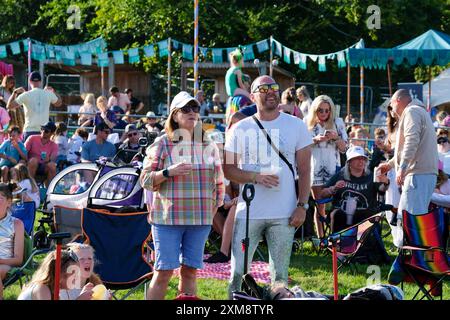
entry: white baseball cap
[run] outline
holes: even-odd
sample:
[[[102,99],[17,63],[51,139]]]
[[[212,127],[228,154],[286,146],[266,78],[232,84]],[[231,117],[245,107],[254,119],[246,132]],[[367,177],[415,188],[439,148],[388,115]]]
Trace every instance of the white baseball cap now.
[[[364,157],[367,159],[368,159],[367,154],[366,156],[364,148],[358,146],[353,146],[349,148],[346,153],[347,162],[352,159],[358,157]]]
[[[185,106],[190,102],[193,101],[199,106],[200,106],[200,104],[198,100],[193,97],[187,92],[185,91],[181,91],[174,97],[171,103],[170,108],[170,113],[174,110],[179,109]]]
[[[154,112],[153,111],[149,111],[148,113],[147,111],[146,117],[149,118],[156,118],[156,116]]]

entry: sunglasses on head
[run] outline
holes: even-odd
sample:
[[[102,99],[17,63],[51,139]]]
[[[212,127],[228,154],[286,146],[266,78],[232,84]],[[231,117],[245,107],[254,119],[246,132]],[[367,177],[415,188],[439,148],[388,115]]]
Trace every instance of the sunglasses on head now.
[[[130,139],[130,137],[138,135],[138,132],[131,132],[133,133],[128,133],[127,135]]]
[[[189,105],[189,104],[181,108],[180,109],[183,114],[187,114],[191,112],[198,113],[200,112],[200,107],[197,105]]]
[[[330,109],[322,109],[320,108],[316,111],[319,113],[330,113]]]
[[[278,92],[280,89],[279,85],[276,83],[272,83],[274,84],[262,84],[257,86],[253,91],[253,93],[258,93],[256,92],[262,93],[266,93],[270,90],[275,91],[273,92]]]

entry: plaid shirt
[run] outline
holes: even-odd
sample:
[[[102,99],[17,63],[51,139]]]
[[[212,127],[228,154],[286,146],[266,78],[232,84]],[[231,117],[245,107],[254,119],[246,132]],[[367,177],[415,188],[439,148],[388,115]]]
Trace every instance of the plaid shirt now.
[[[175,225],[212,225],[214,207],[220,207],[223,203],[225,192],[224,179],[219,152],[214,142],[193,143],[188,145],[172,141],[165,135],[158,138],[147,150],[146,165],[140,177],[142,187],[153,191],[153,201],[150,216],[152,224]],[[174,164],[181,162],[178,153],[184,157],[189,156],[193,159],[193,171],[188,175],[171,177],[159,185],[153,185],[154,172],[162,170]]]

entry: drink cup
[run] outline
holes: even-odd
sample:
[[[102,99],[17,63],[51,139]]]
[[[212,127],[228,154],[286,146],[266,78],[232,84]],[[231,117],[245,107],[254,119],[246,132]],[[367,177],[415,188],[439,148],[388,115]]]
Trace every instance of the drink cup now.
[[[278,186],[272,186],[270,189],[274,191],[280,191],[281,189],[281,172],[282,168],[281,167],[272,165],[272,166],[269,167],[265,167],[261,168],[261,174],[266,175],[274,175],[278,176]]]
[[[180,154],[179,158],[180,162],[188,164],[192,164],[192,159],[190,155],[183,155],[181,156]]]
[[[381,169],[378,167],[377,166],[374,170],[373,177],[373,181],[376,182],[380,182],[380,177],[382,176]]]
[[[45,161],[46,159],[47,154],[44,150],[42,153],[41,151],[41,159]]]
[[[93,293],[92,296],[92,300],[108,300],[109,298],[109,294],[107,289],[104,285],[100,284],[98,285],[97,285],[92,289]]]
[[[357,203],[355,198],[351,197],[346,200],[346,207],[345,209],[347,220],[346,219],[347,225],[352,225],[353,221],[353,219],[356,209]]]

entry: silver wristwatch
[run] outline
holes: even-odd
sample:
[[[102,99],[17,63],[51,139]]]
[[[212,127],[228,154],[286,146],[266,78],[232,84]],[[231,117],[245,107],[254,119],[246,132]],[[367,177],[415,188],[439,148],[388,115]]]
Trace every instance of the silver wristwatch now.
[[[297,205],[297,207],[301,207],[305,209],[306,210],[310,209],[309,208],[309,204],[308,203],[298,202]]]

